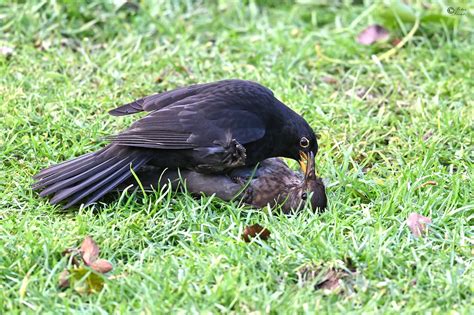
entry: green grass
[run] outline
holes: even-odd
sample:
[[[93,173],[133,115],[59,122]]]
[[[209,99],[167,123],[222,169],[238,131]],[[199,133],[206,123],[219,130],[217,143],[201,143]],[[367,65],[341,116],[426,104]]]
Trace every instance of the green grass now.
[[[356,43],[354,37],[366,26],[377,21],[377,11],[363,6],[314,6],[273,3],[234,5],[224,0],[214,5],[183,1],[181,5],[144,1],[137,10],[94,1],[81,5],[79,1],[52,3],[30,1],[0,5],[0,45],[15,48],[12,56],[0,56],[0,163],[0,313],[61,313],[178,312],[365,313],[472,313],[474,300],[473,241],[473,116],[473,15],[458,17],[454,26],[434,25],[420,28],[410,42],[387,61],[377,66],[369,56],[389,50],[389,44],[367,48]],[[106,111],[136,98],[188,84],[226,78],[254,79],[271,88],[279,98],[304,116],[319,134],[318,173],[328,180],[329,210],[318,216],[309,211],[292,218],[266,210],[258,211],[210,197],[193,198],[166,190],[145,196],[127,195],[106,204],[64,213],[30,190],[31,176],[44,167],[102,147],[102,137],[127,126],[135,117],[113,118]],[[102,292],[84,296],[57,288],[58,276],[67,263],[60,253],[66,248],[78,245],[86,235],[92,235],[101,247],[101,256],[113,262],[118,279],[110,280]],[[358,271],[353,280],[354,291],[340,294],[328,293],[298,284],[296,270],[307,264],[333,265],[350,257]],[[410,212],[418,212],[434,220],[428,237],[414,240],[404,222]],[[260,223],[272,232],[269,242],[243,243],[240,235],[245,225]],[[317,58],[316,45],[328,56],[344,62],[340,63]],[[395,36],[404,37],[411,25],[391,29]],[[335,77],[337,84],[325,83],[324,76]],[[430,179],[438,185],[421,186]]]

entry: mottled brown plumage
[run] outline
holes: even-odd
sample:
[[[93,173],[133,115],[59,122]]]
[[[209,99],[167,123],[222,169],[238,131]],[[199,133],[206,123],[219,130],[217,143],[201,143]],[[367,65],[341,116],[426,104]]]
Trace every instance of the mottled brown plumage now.
[[[278,158],[265,159],[257,168],[241,168],[226,174],[216,175],[204,174],[188,170],[168,170],[164,172],[160,168],[152,167],[144,167],[136,174],[144,187],[156,187],[159,180],[161,185],[171,182],[175,189],[180,183],[184,183],[188,192],[195,194],[215,195],[220,198],[227,201],[240,198],[244,203],[260,208],[270,205],[274,207],[280,205],[283,212],[289,213],[301,210],[307,201],[314,210],[318,209],[322,211],[326,208],[327,202],[324,185],[321,179],[315,175],[314,160],[311,156],[304,175],[291,170],[284,161]],[[129,180],[119,188],[121,189],[134,184],[134,180]]]

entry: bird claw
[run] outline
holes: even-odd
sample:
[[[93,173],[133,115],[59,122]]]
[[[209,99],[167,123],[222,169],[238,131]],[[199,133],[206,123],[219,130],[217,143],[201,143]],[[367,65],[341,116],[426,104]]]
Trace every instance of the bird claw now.
[[[246,156],[246,151],[245,147],[244,147],[234,139],[232,139],[229,144],[224,147],[226,154],[222,161],[226,165],[232,167],[240,166],[245,164]]]
[[[207,160],[210,162],[207,164],[200,164],[193,168],[194,169],[200,172],[209,173],[215,173],[227,171],[235,168],[240,167],[245,165],[246,157],[246,151],[245,147],[240,144],[234,139],[229,139],[225,144],[218,142],[214,141],[214,144],[218,144],[220,146],[217,148],[213,147],[212,152],[206,152]]]

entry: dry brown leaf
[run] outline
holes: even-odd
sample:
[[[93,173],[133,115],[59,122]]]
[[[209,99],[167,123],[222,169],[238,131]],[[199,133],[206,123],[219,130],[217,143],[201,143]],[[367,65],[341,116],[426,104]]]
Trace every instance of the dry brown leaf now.
[[[320,289],[333,291],[339,288],[340,286],[340,275],[338,271],[334,269],[330,269],[324,277],[322,281],[315,285],[315,290]]]
[[[74,248],[70,248],[63,251],[63,256],[69,256],[69,260],[72,265],[79,268],[82,264],[82,262],[87,266],[100,273],[107,273],[113,269],[113,265],[108,261],[104,259],[98,259],[99,253],[99,247],[91,237],[87,236],[84,240],[82,244],[80,249]]]
[[[93,239],[89,236],[87,236],[84,240],[82,244],[80,249],[82,256],[83,259],[86,265],[89,265],[96,261],[99,255],[99,248],[98,246]]]
[[[64,270],[59,276],[59,288],[72,288],[77,292],[81,294],[86,294],[98,292],[103,289],[105,277],[97,273],[105,274],[113,269],[112,265],[109,261],[102,259],[98,259],[99,253],[99,247],[91,237],[87,236],[82,243],[80,249],[76,248],[70,248],[63,251],[63,255],[69,258],[68,267],[73,267]],[[84,265],[91,267],[89,268],[85,267]]]
[[[94,270],[100,273],[106,273],[112,270],[113,269],[113,265],[108,261],[103,259],[98,259],[90,264],[89,266]]]
[[[271,232],[267,229],[263,227],[258,224],[253,224],[255,225],[247,226],[244,230],[242,236],[245,241],[246,242],[250,242],[252,238],[258,237],[262,240],[267,240],[270,236]]]
[[[423,235],[427,230],[426,225],[432,223],[432,220],[429,218],[416,213],[411,213],[408,217],[407,222],[406,222],[411,232],[415,237],[419,237]]]
[[[357,272],[356,268],[352,264],[352,262],[348,261],[344,269],[340,268],[332,267],[328,268],[323,266],[311,265],[305,266],[299,269],[297,273],[298,279],[299,284],[302,286],[308,283],[314,283],[314,290],[325,290],[333,292],[338,290],[341,286],[341,282],[348,279]],[[314,281],[318,281],[315,284]],[[349,271],[345,270],[348,269]]]
[[[60,273],[59,278],[59,288],[60,288],[64,289],[69,287],[70,284],[69,281],[70,272],[68,270],[64,270]]]
[[[369,26],[360,33],[357,38],[357,42],[363,45],[370,45],[376,42],[383,41],[387,40],[389,37],[389,32],[383,27],[379,25],[375,24],[370,26]]]

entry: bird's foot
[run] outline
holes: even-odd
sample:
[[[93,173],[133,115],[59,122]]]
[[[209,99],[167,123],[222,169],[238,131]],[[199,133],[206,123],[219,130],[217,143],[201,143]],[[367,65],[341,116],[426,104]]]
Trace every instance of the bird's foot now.
[[[224,147],[225,153],[223,160],[223,162],[227,167],[234,168],[236,167],[245,165],[246,155],[246,151],[245,147],[244,147],[234,139],[233,139]]]

